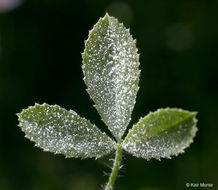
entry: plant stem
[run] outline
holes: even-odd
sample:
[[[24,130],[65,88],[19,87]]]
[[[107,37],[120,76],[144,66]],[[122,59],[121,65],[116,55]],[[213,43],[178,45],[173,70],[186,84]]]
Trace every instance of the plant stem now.
[[[120,165],[122,158],[122,148],[120,144],[120,143],[116,145],[116,154],[115,159],[113,165],[112,171],[107,184],[105,190],[112,190],[116,179],[117,175]]]

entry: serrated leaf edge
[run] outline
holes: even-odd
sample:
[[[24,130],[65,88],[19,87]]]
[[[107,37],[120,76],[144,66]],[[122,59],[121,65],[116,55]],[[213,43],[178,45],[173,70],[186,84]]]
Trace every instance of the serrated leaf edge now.
[[[24,109],[19,113],[16,113],[19,122],[18,125],[21,129],[22,133],[23,131],[25,135],[24,137],[30,141],[34,143],[34,147],[36,147],[40,149],[44,152],[48,152],[57,155],[62,155],[66,158],[72,158],[72,156],[65,155],[61,153],[56,152],[52,152],[48,150],[44,149],[37,144],[36,142],[31,139],[31,137],[28,137],[22,127],[21,122],[21,115],[23,112],[24,111],[29,110],[36,107],[37,106],[44,106],[61,107],[56,104],[52,105],[50,105],[46,103],[41,104],[35,103],[34,106],[28,106],[28,108]],[[79,117],[84,121],[87,122],[87,121],[92,125],[102,132],[103,135],[106,135],[111,142],[113,146],[113,150],[112,148],[111,151],[106,154],[102,155],[104,156],[111,153],[111,152],[116,150],[116,146],[115,148],[116,142],[114,140],[109,137],[106,133],[101,131],[96,125],[91,123],[90,121],[85,118],[80,116],[74,111],[73,110],[74,114],[75,114]],[[86,157],[74,156],[74,158],[80,158],[82,161],[82,159],[91,158],[95,158],[95,160],[102,157],[103,156],[92,156]],[[69,111],[64,108],[60,107],[63,109],[69,112],[73,111],[71,110],[69,110]]]
[[[181,148],[179,152],[175,153],[176,154],[167,155],[164,157],[163,158],[171,159],[173,157],[171,156],[176,156],[185,152],[185,149],[189,147],[192,142],[193,144],[193,140],[196,135],[197,131],[198,131],[197,124],[198,121],[195,116],[196,116],[198,112],[190,112],[186,110],[176,108],[172,108],[166,107],[168,108],[161,108],[156,111],[153,112],[149,112],[145,117],[141,117],[137,123],[133,125],[132,129],[129,129],[129,131],[122,143],[121,145],[124,150],[130,154],[139,158],[142,156],[137,156],[132,154],[132,153],[127,150],[126,151],[125,144],[126,144],[128,140],[136,129],[137,128],[137,124],[141,122],[145,119],[151,115],[153,115],[157,112],[163,110],[171,110],[173,109],[188,112],[192,114],[179,122],[175,122],[174,125],[178,125],[180,123],[193,117],[193,121],[194,123],[193,128],[191,131],[191,136],[190,140],[186,142],[182,148]],[[157,135],[157,136],[164,132],[165,130],[164,130],[159,133],[154,135],[154,136],[149,137],[148,139]],[[156,157],[154,158],[160,161],[161,161],[161,156],[160,157]],[[153,158],[146,158],[148,161]],[[172,127],[171,127],[167,129],[168,130],[172,129]]]
[[[84,46],[86,47],[86,45],[90,39],[91,37],[92,31],[95,30],[102,20],[107,18],[108,19],[114,19],[115,22],[119,24],[119,26],[121,26],[125,28],[125,32],[129,33],[130,37],[133,39],[133,43],[136,44],[137,42],[137,40],[133,38],[133,37],[130,32],[130,28],[126,28],[122,22],[119,22],[119,20],[112,16],[111,16],[106,12],[105,16],[104,17],[100,17],[96,24],[95,24],[91,30],[89,30],[88,39],[84,41]],[[91,97],[90,90],[88,87],[86,90],[89,95],[90,99],[94,102],[93,106],[97,111],[99,114],[102,122],[106,125],[111,133],[115,138],[118,141],[120,141],[126,130],[128,126],[126,128],[123,132],[122,136],[119,137],[114,135],[113,130],[112,132],[106,124],[105,124],[104,120],[101,116],[104,114],[97,109],[97,105],[95,103],[92,99]],[[85,53],[87,53],[87,52],[86,48],[85,48],[83,53],[81,53],[82,59],[82,66],[83,76],[84,74],[83,80],[85,81],[85,85],[87,80],[84,72],[84,65],[83,58]],[[138,69],[138,84],[136,89],[136,97],[140,88],[139,86],[139,82],[141,71],[142,70]],[[138,61],[140,57],[140,55],[138,52],[138,49],[136,45],[137,54],[136,54]],[[135,99],[134,104],[135,105],[136,101]],[[134,106],[132,112],[133,112],[135,106]],[[131,116],[129,121],[130,122],[131,120]]]

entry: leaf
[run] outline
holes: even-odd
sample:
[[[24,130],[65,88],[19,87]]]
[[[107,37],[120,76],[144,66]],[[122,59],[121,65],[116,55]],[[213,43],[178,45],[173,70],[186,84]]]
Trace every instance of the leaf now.
[[[197,121],[195,117],[197,113],[195,112],[190,112],[175,108],[168,108],[164,109],[160,109],[155,112],[150,113],[145,117],[140,119],[138,123],[131,129],[122,144],[123,148],[128,152],[132,154],[137,157],[141,157],[148,160],[152,158],[160,159],[161,158],[171,158],[172,155],[176,155],[180,153],[183,153],[185,148],[189,146],[192,142],[197,130],[196,125]]]
[[[116,138],[120,139],[125,131],[125,130],[131,119],[131,114],[135,104],[136,95],[139,88],[138,85],[140,72],[138,68],[139,66],[139,56],[137,52],[136,44],[129,32],[117,19],[106,14],[103,18],[101,18],[90,32],[88,39],[85,43],[85,49],[82,55],[83,59],[83,65],[82,67],[84,75],[84,80],[88,88],[87,91],[94,102],[97,110],[105,123]]]
[[[25,132],[27,138],[36,143],[36,146],[41,148],[47,151],[63,154],[67,157],[79,157],[81,158],[94,157],[98,158],[102,156],[111,152],[115,143],[114,141],[109,138],[106,134],[101,132],[96,126],[92,124],[84,118],[82,118],[73,111],[72,110],[68,111],[56,105],[52,105],[44,104],[40,105],[35,103],[35,106],[25,109],[20,113],[17,114],[19,119],[19,125],[24,133]]]

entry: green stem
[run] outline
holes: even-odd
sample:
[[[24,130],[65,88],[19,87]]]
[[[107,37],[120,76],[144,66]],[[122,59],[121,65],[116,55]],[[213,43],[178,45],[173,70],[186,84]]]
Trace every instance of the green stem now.
[[[117,175],[120,165],[122,158],[122,148],[120,144],[117,144],[116,147],[116,154],[112,170],[111,174],[109,178],[109,180],[106,186],[105,190],[112,190],[116,179]]]

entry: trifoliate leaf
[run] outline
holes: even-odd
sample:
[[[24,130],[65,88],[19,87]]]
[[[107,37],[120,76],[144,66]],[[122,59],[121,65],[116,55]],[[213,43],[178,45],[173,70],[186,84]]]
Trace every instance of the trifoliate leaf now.
[[[83,59],[83,66],[84,80],[88,88],[87,90],[90,96],[93,100],[96,108],[105,123],[116,138],[120,139],[125,131],[125,130],[131,119],[131,115],[135,102],[137,92],[140,72],[138,68],[139,66],[139,56],[137,52],[136,44],[129,32],[117,19],[106,14],[103,18],[101,18],[90,32],[88,39],[85,43],[85,50],[82,55]]]
[[[145,117],[140,119],[138,123],[131,129],[122,144],[123,148],[128,152],[132,154],[137,157],[141,157],[148,160],[152,158],[160,159],[161,158],[171,158],[171,156],[184,152],[184,149],[189,146],[192,142],[197,130],[196,125],[197,121],[195,117],[197,113],[174,108],[168,108],[164,109],[160,109],[155,112],[150,113]]]
[[[35,106],[24,109],[21,113],[17,114],[19,118],[19,125],[24,133],[25,133],[27,138],[36,143],[36,146],[41,148],[47,151],[63,154],[67,157],[78,157],[83,158],[90,157],[94,157],[98,158],[112,151],[115,142],[109,138],[106,134],[101,132],[96,126],[92,124],[84,118],[82,118],[73,111],[72,110],[68,111],[56,105],[52,105],[44,104],[40,105],[35,103]]]

